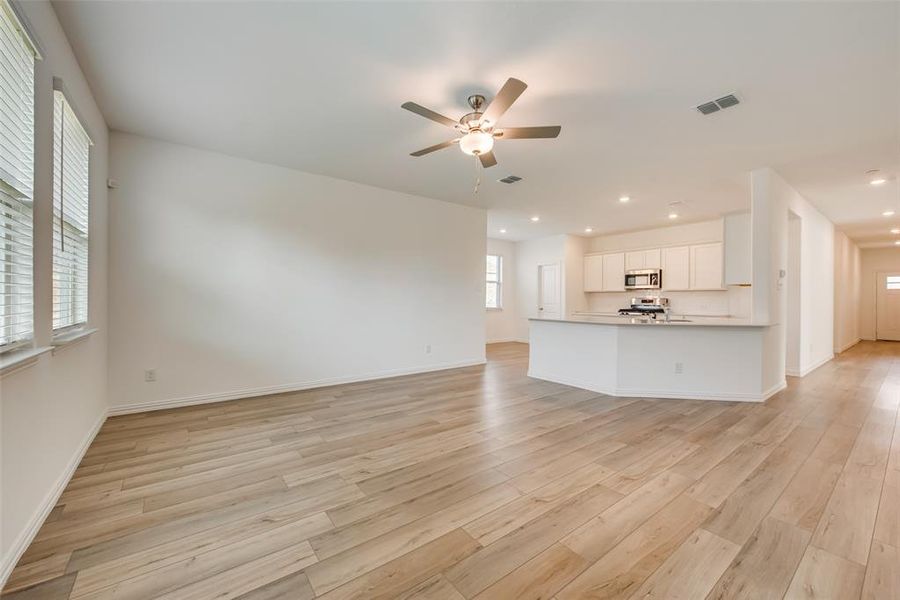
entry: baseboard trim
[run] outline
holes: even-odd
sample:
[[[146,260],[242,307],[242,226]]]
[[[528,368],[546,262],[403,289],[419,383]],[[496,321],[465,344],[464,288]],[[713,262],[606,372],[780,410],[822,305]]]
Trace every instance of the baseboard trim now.
[[[49,514],[55,506],[87,450],[95,438],[107,417],[107,412],[103,412],[88,432],[62,473],[49,491],[28,522],[26,527],[13,542],[7,555],[0,559],[0,590],[4,587],[13,569],[35,537]]]
[[[862,338],[856,338],[856,339],[846,344],[842,347],[835,349],[835,353],[839,354],[846,351],[857,344],[862,341]]]
[[[782,381],[770,387],[768,390],[764,391],[761,397],[761,401],[766,401],[771,397],[787,388],[787,384],[786,380],[782,380]]]
[[[482,365],[486,363],[486,359],[482,358],[419,367],[390,370],[356,376],[337,377],[317,380],[212,393],[110,407],[108,415],[113,416],[198,405],[280,393],[293,392],[345,384],[363,382],[472,366]]]
[[[797,377],[804,377],[810,373],[833,359],[835,355],[831,354],[810,365],[807,366],[800,369],[786,369],[785,371],[786,375]]]
[[[529,370],[528,376],[534,378],[588,390],[610,396],[621,397],[700,400],[737,402],[762,402],[786,387],[786,382],[782,382],[760,394],[740,393],[713,393],[698,391],[672,392],[648,389],[615,387],[605,388],[587,382],[548,376]]]

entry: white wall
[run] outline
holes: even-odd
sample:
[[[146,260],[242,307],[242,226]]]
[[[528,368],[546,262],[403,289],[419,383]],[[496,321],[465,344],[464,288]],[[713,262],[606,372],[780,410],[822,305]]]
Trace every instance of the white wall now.
[[[834,352],[843,352],[858,342],[860,338],[861,294],[862,289],[861,274],[861,253],[859,247],[842,232],[835,231],[835,242],[834,345]],[[891,249],[898,258],[896,262],[900,267],[900,251]]]
[[[111,280],[110,401],[116,411],[233,397],[484,362],[485,332],[484,280],[486,245],[485,211],[249,161],[117,132],[111,135],[111,172],[121,186],[111,192]],[[144,371],[156,368],[158,381],[145,384]]]
[[[0,586],[48,512],[106,413],[107,347],[107,128],[49,2],[29,2],[20,4],[40,46],[44,58],[36,63],[35,140],[35,321],[37,346],[47,346],[51,343],[52,266],[52,168],[53,76],[62,78],[70,98],[94,143],[90,153],[89,323],[100,330],[88,338],[56,352],[42,355],[34,364],[0,378],[0,564]]]
[[[707,221],[669,226],[624,233],[600,236],[589,238],[589,242],[587,252],[614,252],[657,247],[719,242],[723,241],[723,219],[715,219]]]
[[[570,316],[574,313],[586,310],[588,305],[587,299],[588,295],[584,291],[584,256],[588,251],[589,239],[578,236],[568,235],[565,241],[564,251],[565,271],[564,275],[565,295],[565,314]]]
[[[801,369],[801,354],[800,350],[801,338],[801,323],[802,319],[801,308],[802,302],[801,298],[802,270],[801,258],[802,250],[802,220],[789,211],[788,216],[788,248],[786,286],[787,293],[785,314],[786,318],[785,326],[786,344],[786,370],[787,374],[798,373]]]
[[[516,272],[517,284],[516,291],[518,312],[516,318],[516,338],[526,342],[529,338],[529,329],[528,318],[538,317],[538,266],[544,264],[560,264],[562,287],[561,301],[565,308],[565,287],[566,234],[546,237],[518,242],[516,246]]]
[[[517,332],[518,321],[517,306],[517,278],[516,255],[516,243],[511,241],[487,238],[487,253],[493,255],[500,255],[502,259],[502,308],[498,310],[488,310],[486,316],[486,343],[513,341],[518,341]]]
[[[900,272],[900,248],[874,248],[861,250],[860,302],[859,323],[859,334],[862,339],[871,340],[875,339],[876,333],[876,273],[889,271]]]
[[[772,169],[764,168],[751,173],[751,183],[753,270],[753,320],[758,323],[767,323],[772,325],[767,353],[775,372],[767,374],[770,382],[783,378],[785,366],[787,307],[786,281],[779,273],[788,271],[788,214],[792,211],[800,220],[801,245],[800,252],[801,273],[800,278],[799,370],[791,374],[803,375],[833,357],[834,281],[834,225],[818,211]]]

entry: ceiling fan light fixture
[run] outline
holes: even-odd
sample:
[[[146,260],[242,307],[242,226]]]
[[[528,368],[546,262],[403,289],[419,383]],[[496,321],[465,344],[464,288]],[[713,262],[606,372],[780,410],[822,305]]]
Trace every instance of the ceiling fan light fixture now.
[[[494,139],[492,135],[478,129],[473,129],[464,135],[459,142],[459,147],[465,154],[477,156],[491,151],[494,144]]]

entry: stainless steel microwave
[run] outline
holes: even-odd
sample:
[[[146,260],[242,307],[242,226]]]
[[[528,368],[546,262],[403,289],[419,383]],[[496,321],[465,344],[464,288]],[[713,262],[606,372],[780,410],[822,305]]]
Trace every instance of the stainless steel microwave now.
[[[661,289],[662,283],[662,276],[661,269],[642,269],[640,270],[630,270],[625,272],[625,282],[624,286],[626,290],[656,290]]]

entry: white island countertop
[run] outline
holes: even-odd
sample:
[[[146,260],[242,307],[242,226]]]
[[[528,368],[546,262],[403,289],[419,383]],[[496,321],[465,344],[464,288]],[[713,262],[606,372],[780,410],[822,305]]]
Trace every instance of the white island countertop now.
[[[658,326],[668,327],[675,326],[730,327],[766,327],[770,325],[753,323],[748,319],[732,317],[712,317],[671,315],[669,322],[662,316],[655,320],[649,317],[633,316],[601,315],[575,315],[561,319],[549,319],[534,317],[529,319],[533,321],[546,321],[588,324],[611,325]]]

